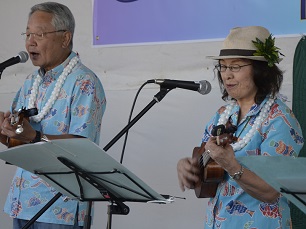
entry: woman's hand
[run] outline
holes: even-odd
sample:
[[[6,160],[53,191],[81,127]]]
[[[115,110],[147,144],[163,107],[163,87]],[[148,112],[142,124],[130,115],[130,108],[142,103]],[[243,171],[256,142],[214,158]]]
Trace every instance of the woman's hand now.
[[[261,178],[247,168],[244,168],[244,171],[240,179],[235,181],[240,185],[242,189],[250,195],[259,200],[263,202],[272,203],[276,201],[279,196],[279,192],[278,192]],[[236,160],[234,152],[232,147],[228,144],[223,147],[217,145],[216,137],[211,137],[205,146],[205,149],[209,151],[210,157],[218,163],[224,170],[228,172],[228,174],[232,175],[241,170],[241,166],[237,160]]]
[[[195,183],[199,181],[199,173],[198,162],[196,158],[191,158],[187,157],[189,158],[184,158],[179,160],[177,164],[177,169],[179,184],[182,191],[185,191],[185,188],[190,189],[194,188],[195,184]]]
[[[226,144],[223,146],[217,144],[217,140],[216,137],[211,137],[207,143],[206,142],[205,148],[206,152],[209,152],[210,157],[217,163],[226,171],[230,174],[234,174],[235,172],[239,171],[241,166],[237,160],[236,160],[234,152],[232,147],[230,144]]]

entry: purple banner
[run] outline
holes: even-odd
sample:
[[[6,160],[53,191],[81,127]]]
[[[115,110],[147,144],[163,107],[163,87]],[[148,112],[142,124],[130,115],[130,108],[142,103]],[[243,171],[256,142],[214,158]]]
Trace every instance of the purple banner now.
[[[298,34],[305,33],[306,27],[305,21],[301,21],[297,14],[300,10],[302,4],[297,0],[255,0],[230,0],[216,0],[212,1],[198,0],[140,0],[129,2],[126,0],[94,0],[93,24],[93,45],[114,45],[165,42],[169,42],[199,40],[223,38],[227,35],[230,29],[237,26],[260,25],[267,27],[273,35],[294,34]],[[301,1],[305,4],[305,0]]]
[[[302,21],[304,19],[306,19],[305,10],[306,12],[306,3],[305,5],[306,0],[301,0],[301,17]]]

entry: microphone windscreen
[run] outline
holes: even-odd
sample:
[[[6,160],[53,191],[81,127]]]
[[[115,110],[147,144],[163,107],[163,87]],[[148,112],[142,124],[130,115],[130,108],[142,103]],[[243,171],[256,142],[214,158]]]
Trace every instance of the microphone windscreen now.
[[[199,81],[200,87],[198,91],[200,94],[204,95],[208,94],[211,90],[211,86],[210,82],[209,82],[205,80],[201,80],[203,81]]]
[[[20,63],[24,63],[28,60],[29,56],[27,52],[23,51],[21,51],[20,53],[19,51]]]

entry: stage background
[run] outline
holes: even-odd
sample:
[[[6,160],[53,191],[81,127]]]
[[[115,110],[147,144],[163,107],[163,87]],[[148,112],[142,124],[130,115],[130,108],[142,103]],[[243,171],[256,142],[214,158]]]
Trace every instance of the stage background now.
[[[290,1],[284,0],[269,0],[271,1],[259,0],[255,1],[249,0],[244,1],[236,0],[229,1],[225,0],[208,1],[198,0],[187,1],[185,0],[140,0],[128,3],[124,3],[114,0],[103,0],[105,1],[94,0],[94,32],[93,41],[95,45],[111,45],[134,44],[164,42],[185,41],[224,38],[230,29],[236,26],[259,25],[267,26],[272,34],[292,34],[299,33],[305,25],[300,19],[304,13],[299,14],[301,8],[305,10],[303,6],[299,0]]]
[[[230,27],[247,25],[246,21],[252,13],[239,6],[238,1],[222,5],[226,1],[214,1],[218,8],[210,13],[206,22],[208,27],[199,26],[193,31],[200,34],[205,33],[208,37],[188,37],[165,40],[117,41],[119,34],[110,40],[115,43],[95,44],[94,25],[94,1],[67,0],[62,2],[70,8],[75,16],[76,26],[74,48],[80,55],[82,62],[94,71],[100,78],[105,88],[107,99],[107,108],[103,121],[100,145],[102,149],[126,124],[133,101],[139,87],[149,79],[162,78],[185,80],[209,80],[212,85],[212,92],[204,96],[196,92],[177,89],[172,91],[140,119],[130,131],[123,164],[159,193],[187,198],[186,200],[178,199],[173,204],[161,205],[138,203],[127,203],[131,211],[127,216],[113,216],[113,228],[203,228],[207,199],[197,199],[192,191],[181,192],[177,183],[176,166],[178,159],[191,155],[193,147],[200,143],[204,126],[219,106],[223,104],[217,82],[213,73],[213,62],[204,57],[218,54],[223,40]],[[257,1],[262,10],[262,14],[256,14],[249,23],[267,26],[277,36],[276,45],[282,48],[282,53],[286,56],[279,66],[286,72],[281,92],[289,98],[288,106],[292,104],[292,71],[294,51],[302,33],[306,30],[305,21],[300,20],[299,0],[293,1],[269,1],[269,9],[264,1]],[[0,63],[26,49],[20,33],[25,31],[28,13],[31,6],[42,1],[32,0],[2,0],[0,10],[1,41],[0,46]],[[18,64],[5,70],[0,81],[0,110],[8,110],[13,97],[27,75],[35,69],[29,60],[26,64]],[[0,161],[0,207],[3,207],[15,168]],[[135,116],[150,102],[159,90],[158,85],[147,85],[140,94],[134,112]],[[92,229],[106,228],[107,216],[107,203],[97,202],[95,206],[95,216]],[[98,1],[122,8],[149,4],[149,0],[140,0],[133,3],[120,3],[114,0]],[[119,162],[123,143],[123,138],[106,152]],[[11,219],[1,211],[0,216],[1,228],[11,228]],[[158,10],[153,10],[154,13],[146,17],[160,20],[160,26],[168,20],[159,18]],[[147,23],[140,23],[142,35],[150,33],[150,27],[146,27]],[[125,21],[125,16],[118,23],[105,27],[110,30]],[[224,22],[226,26],[216,30],[217,21]],[[103,12],[105,19],[104,23],[115,23]],[[173,1],[155,1],[159,3],[164,2],[172,9]],[[232,18],[240,14],[236,22]],[[184,4],[184,1],[175,1],[179,4]],[[203,15],[197,14],[201,21]],[[125,33],[132,33],[128,28]],[[213,31],[215,36],[208,36]],[[278,25],[279,31],[273,26]],[[267,22],[273,20],[273,25]],[[184,26],[179,23],[174,26]],[[193,1],[189,1],[188,8]],[[252,1],[244,1],[251,4]],[[125,15],[118,13],[117,16]]]

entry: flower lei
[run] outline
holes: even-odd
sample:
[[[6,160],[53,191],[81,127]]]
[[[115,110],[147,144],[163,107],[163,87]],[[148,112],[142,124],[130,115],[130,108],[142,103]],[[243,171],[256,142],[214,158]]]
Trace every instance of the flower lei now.
[[[276,63],[279,63],[281,59],[279,56],[281,55],[284,56],[283,54],[278,51],[280,50],[279,48],[275,46],[275,38],[274,38],[271,33],[268,38],[265,41],[265,43],[260,40],[261,39],[256,38],[256,41],[252,41],[255,46],[257,49],[255,53],[252,55],[257,56],[263,56],[268,62],[268,66],[271,67]]]
[[[267,118],[270,108],[274,102],[275,98],[270,98],[265,104],[263,108],[261,109],[260,113],[256,118],[254,124],[247,134],[241,139],[238,142],[231,144],[234,151],[236,151],[240,150],[246,146],[250,141],[254,135],[256,131],[260,126],[265,119]],[[218,121],[218,125],[226,125],[232,110],[234,107],[236,103],[236,101],[232,101],[226,108],[226,109],[221,115]]]
[[[64,69],[62,73],[59,77],[57,81],[49,99],[43,108],[37,115],[30,117],[30,119],[36,122],[40,122],[43,118],[50,110],[54,104],[58,97],[60,93],[60,91],[67,77],[71,72],[74,67],[75,67],[79,60],[79,56],[75,56],[75,57],[71,59],[69,63]],[[34,108],[35,108],[35,101],[38,93],[38,89],[40,84],[42,80],[42,77],[38,74],[35,79],[31,92],[29,100],[29,106],[28,104],[29,109]]]

